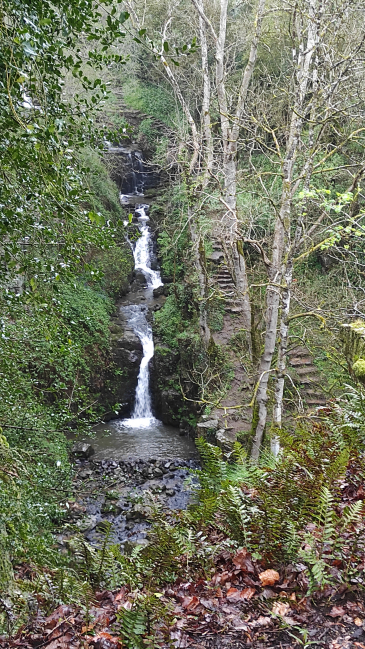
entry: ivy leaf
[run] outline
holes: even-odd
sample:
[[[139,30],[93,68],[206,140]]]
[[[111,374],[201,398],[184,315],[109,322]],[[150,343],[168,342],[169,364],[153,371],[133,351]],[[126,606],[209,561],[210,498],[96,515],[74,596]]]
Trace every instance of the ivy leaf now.
[[[130,16],[130,14],[128,12],[124,11],[123,10],[120,14],[119,18],[119,22],[123,24]]]

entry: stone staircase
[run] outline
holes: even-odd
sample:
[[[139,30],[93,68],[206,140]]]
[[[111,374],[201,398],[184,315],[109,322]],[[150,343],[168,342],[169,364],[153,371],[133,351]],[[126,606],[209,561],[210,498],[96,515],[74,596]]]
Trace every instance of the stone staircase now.
[[[217,269],[213,281],[215,286],[218,287],[220,295],[224,300],[226,313],[237,314],[243,313],[241,303],[237,298],[236,288],[230,271],[226,263],[224,253],[221,245],[216,239],[213,243],[213,253],[207,258],[217,266]]]
[[[317,368],[313,362],[313,358],[309,350],[304,346],[299,345],[288,351],[289,369],[289,374],[293,381],[297,386],[300,392],[301,397],[308,408],[313,409],[321,406],[325,406],[327,401],[323,388],[324,386],[323,377],[321,377]]]

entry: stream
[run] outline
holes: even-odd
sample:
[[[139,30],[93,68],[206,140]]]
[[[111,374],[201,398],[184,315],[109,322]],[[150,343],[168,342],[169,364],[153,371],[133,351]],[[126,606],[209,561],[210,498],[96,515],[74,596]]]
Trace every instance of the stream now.
[[[152,291],[163,285],[153,252],[153,242],[148,213],[149,207],[143,200],[143,163],[141,157],[137,156],[139,169],[131,175],[134,191],[130,194],[121,194],[121,205],[135,205],[134,220],[141,234],[132,246],[135,264],[135,274],[142,274],[142,282],[134,283],[131,291],[119,304],[120,314],[126,324],[140,340],[142,347],[142,354],[132,410],[129,417],[100,424],[94,429],[95,437],[86,441],[92,444],[95,453],[90,457],[76,460],[75,492],[78,500],[70,506],[70,519],[91,543],[102,544],[106,521],[112,525],[111,540],[120,544],[125,551],[137,544],[148,544],[149,517],[152,505],[158,504],[163,510],[180,509],[186,508],[191,497],[191,487],[185,482],[190,475],[189,469],[198,468],[198,457],[194,440],[179,434],[179,430],[163,423],[154,417],[150,386],[150,362],[154,354],[153,332],[150,322],[152,310],[156,302]],[[59,542],[65,542],[63,535]]]
[[[143,352],[136,389],[134,407],[130,418],[114,420],[95,428],[96,438],[91,441],[95,451],[95,459],[122,459],[126,457],[151,458],[173,458],[192,459],[197,457],[194,441],[186,436],[180,436],[177,429],[164,424],[154,417],[151,399],[149,364],[154,354],[154,346],[152,328],[148,321],[149,312],[154,303],[153,290],[162,285],[160,272],[151,268],[153,247],[151,230],[148,224],[148,204],[136,204],[135,217],[141,234],[134,247],[135,270],[143,272],[147,285],[128,295],[120,306],[121,311],[128,324],[141,341]],[[128,196],[122,195],[124,203]]]

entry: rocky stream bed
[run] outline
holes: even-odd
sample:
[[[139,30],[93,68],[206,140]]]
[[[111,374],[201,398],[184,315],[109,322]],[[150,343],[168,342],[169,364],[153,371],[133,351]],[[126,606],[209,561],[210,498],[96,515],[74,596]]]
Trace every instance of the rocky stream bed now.
[[[82,532],[89,543],[97,545],[103,542],[106,529],[111,525],[109,542],[118,543],[126,553],[136,545],[147,545],[152,512],[158,507],[164,512],[186,508],[192,496],[192,489],[197,480],[193,472],[199,465],[198,460],[187,460],[174,458],[170,460],[154,458],[146,460],[138,458],[123,461],[90,459],[76,460],[74,484],[74,500],[66,504],[69,510],[68,522],[69,530],[60,534],[59,541],[61,546],[65,546],[76,532]]]

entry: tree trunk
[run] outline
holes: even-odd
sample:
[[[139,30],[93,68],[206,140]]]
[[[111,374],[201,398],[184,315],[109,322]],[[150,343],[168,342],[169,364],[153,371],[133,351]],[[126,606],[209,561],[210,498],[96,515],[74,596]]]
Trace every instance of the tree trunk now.
[[[278,357],[275,393],[275,401],[273,415],[274,433],[271,442],[271,450],[276,457],[280,449],[280,443],[277,431],[282,427],[283,398],[286,369],[286,363],[289,335],[289,319],[291,296],[291,288],[293,272],[293,267],[292,262],[289,262],[284,277],[284,285],[282,291],[282,303]]]
[[[206,303],[207,297],[207,276],[205,266],[205,255],[202,241],[196,226],[193,209],[189,206],[188,210],[189,228],[193,251],[194,259],[194,263],[198,277],[199,291],[199,326],[201,338],[206,346],[209,344],[211,338],[211,334],[207,319]]]
[[[262,440],[267,418],[268,384],[271,365],[276,343],[278,318],[281,294],[281,283],[286,270],[288,259],[284,259],[284,252],[288,253],[290,248],[290,234],[291,210],[293,194],[292,187],[294,166],[299,145],[303,122],[304,103],[309,81],[309,71],[317,40],[317,31],[318,27],[315,17],[315,9],[317,0],[310,0],[309,7],[307,37],[306,42],[300,41],[298,58],[296,95],[292,112],[290,128],[285,156],[283,162],[283,184],[280,211],[275,224],[274,238],[272,254],[272,261],[269,271],[269,282],[267,290],[266,311],[266,330],[264,348],[259,370],[259,386],[257,390],[256,399],[258,411],[258,421],[252,447],[251,457],[254,462],[258,461]],[[298,26],[298,30],[302,30],[302,26]]]

